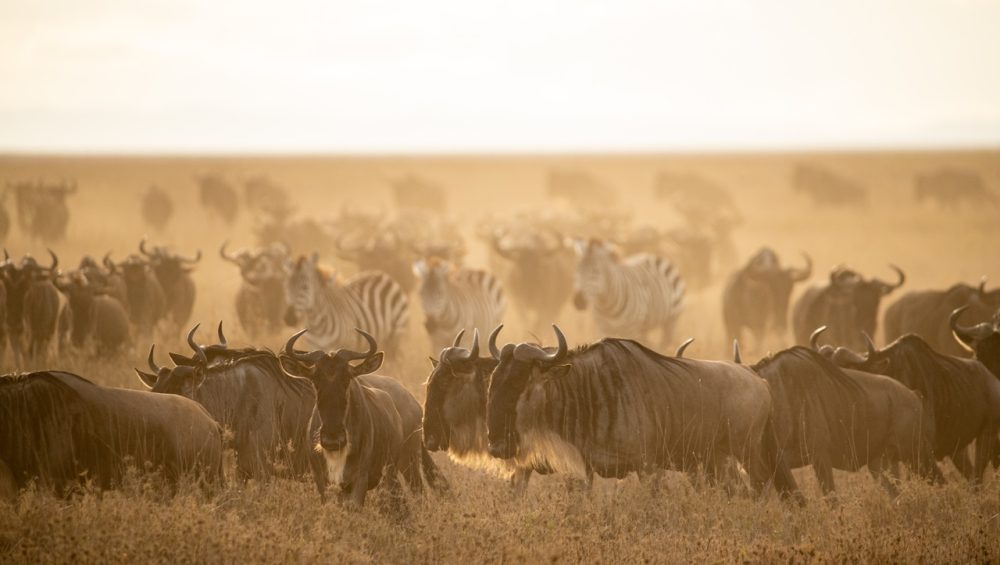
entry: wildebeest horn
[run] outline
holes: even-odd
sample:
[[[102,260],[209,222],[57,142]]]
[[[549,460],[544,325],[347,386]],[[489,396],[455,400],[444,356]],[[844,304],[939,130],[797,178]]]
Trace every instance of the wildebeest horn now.
[[[337,351],[336,356],[349,361],[371,358],[377,351],[377,343],[373,336],[366,332],[356,327],[355,331],[361,335],[368,343],[369,349],[367,352],[358,352],[346,349],[341,349]]]
[[[226,253],[226,248],[228,244],[228,239],[222,243],[219,253],[221,258],[230,262],[234,263],[239,264],[236,258]]]
[[[218,337],[219,339],[219,343],[223,348],[227,348],[228,343],[223,331],[223,322],[224,321],[220,320],[217,330]]]
[[[742,359],[740,350],[738,340],[734,339],[733,344],[733,353],[734,363],[738,364],[742,364]]]
[[[686,349],[695,339],[692,337],[683,342],[676,350],[675,355],[676,358],[683,358],[684,353]]]
[[[200,327],[200,323],[198,323],[190,330],[187,336],[187,342],[196,355],[198,362],[203,365],[207,366],[208,360],[202,347],[197,344],[194,340],[193,337],[198,328]]]
[[[472,347],[471,347],[469,355],[469,359],[473,360],[477,360],[479,355],[479,335],[478,328],[475,328],[474,330]]]
[[[146,250],[145,245],[146,241],[146,237],[145,236],[140,240],[139,247],[140,252],[147,256],[152,257],[154,255],[150,253]]]
[[[965,327],[958,325],[957,321],[961,315],[968,307],[968,304],[955,309],[950,315],[949,320],[949,325],[953,334],[960,345],[971,351],[971,345],[975,342],[989,336],[994,330],[993,323],[984,322],[972,327]]]
[[[299,338],[309,330],[304,328],[291,336],[286,343],[283,351],[285,355],[291,358],[304,363],[314,364],[316,360],[314,359],[315,355],[308,355],[300,353],[294,349],[294,345]],[[318,351],[316,353],[322,354],[322,352]]]
[[[865,342],[868,352],[867,359],[870,360],[875,359],[878,355],[878,349],[875,345],[871,337],[864,331],[862,331],[862,336]]]
[[[986,285],[988,277],[986,275],[982,275],[978,288],[978,294],[981,299],[984,299],[986,296]],[[6,249],[5,252],[6,255]]]
[[[195,257],[191,258],[187,258],[182,256],[176,256],[182,261],[188,263],[196,263],[200,261],[202,257],[202,253],[200,249],[197,249]]]
[[[492,331],[489,337],[488,342],[489,348],[491,355],[494,359],[499,361],[500,357],[500,351],[496,344],[496,340],[500,332],[504,326],[500,324]]]
[[[899,267],[893,264],[889,264],[890,268],[894,270],[897,274],[898,278],[898,282],[894,284],[882,283],[884,286],[886,294],[887,293],[899,288],[904,284],[906,279],[905,274]]]
[[[828,329],[828,327],[824,325],[819,327],[811,333],[809,340],[810,345],[813,350],[819,351],[819,346],[818,342],[820,335]]]
[[[154,356],[155,344],[151,344],[147,360],[148,366],[152,370],[154,374],[159,374],[160,367],[155,364]]]
[[[464,335],[465,329],[463,328],[457,335],[454,340],[452,347],[459,347],[461,342],[461,340]]]
[[[800,282],[808,279],[812,276],[813,264],[811,257],[803,251],[802,254],[806,262],[805,268],[800,270],[792,268],[788,269],[790,275],[794,282]]]
[[[522,343],[517,346],[514,351],[515,358],[527,362],[537,361],[548,364],[552,363],[556,363],[564,359],[568,352],[568,346],[565,337],[556,324],[552,325],[557,338],[558,344],[557,351],[550,354],[545,352],[541,347],[531,344]]]
[[[57,269],[59,261],[57,255],[50,249],[46,249],[50,255],[52,259],[52,263],[48,270],[53,273],[55,273]]]

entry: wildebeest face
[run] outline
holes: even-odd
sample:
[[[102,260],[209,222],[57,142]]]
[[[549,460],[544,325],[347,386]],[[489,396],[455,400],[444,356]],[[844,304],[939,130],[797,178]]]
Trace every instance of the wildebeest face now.
[[[292,336],[286,344],[283,355],[296,361],[305,376],[313,382],[317,393],[317,409],[320,419],[320,447],[327,452],[340,452],[352,442],[347,431],[347,421],[349,413],[351,381],[357,377],[374,372],[381,366],[385,355],[377,350],[374,338],[367,333],[357,330],[369,342],[369,352],[363,353],[342,349],[332,354],[321,351],[301,352],[294,350],[295,341],[307,330],[302,330]]]
[[[968,327],[963,326],[958,323],[960,316],[969,306],[962,306],[952,312],[949,319],[949,324],[953,335],[957,342],[969,351],[995,375],[1000,379],[1000,309],[995,313],[991,321],[981,323]]]
[[[423,420],[423,437],[426,448],[431,451],[449,449],[451,435],[451,422],[458,418],[475,418],[484,416],[483,412],[470,414],[460,412],[482,411],[486,404],[480,401],[486,397],[483,383],[479,382],[476,364],[478,360],[478,329],[476,329],[471,352],[459,346],[464,330],[459,333],[454,346],[443,349],[439,362],[432,359],[433,369],[426,383],[426,396]]]

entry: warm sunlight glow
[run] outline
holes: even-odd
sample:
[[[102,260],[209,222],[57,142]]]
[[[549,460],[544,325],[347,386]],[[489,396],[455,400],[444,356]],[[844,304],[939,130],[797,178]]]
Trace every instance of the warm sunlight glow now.
[[[489,4],[442,0],[427,2],[160,2],[49,0],[40,2],[15,0],[0,7],[0,151],[84,151],[143,152],[260,151],[425,152],[429,151],[640,150],[843,147],[990,146],[1000,142],[1000,2],[987,0],[891,2],[691,2],[512,2]]]

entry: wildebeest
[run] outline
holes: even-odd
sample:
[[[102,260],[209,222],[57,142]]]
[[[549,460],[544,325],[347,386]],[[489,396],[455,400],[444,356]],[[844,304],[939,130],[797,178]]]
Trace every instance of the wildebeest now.
[[[140,379],[152,392],[180,395],[198,402],[232,437],[231,444],[236,454],[238,473],[241,479],[261,479],[277,475],[297,476],[309,471],[312,446],[310,438],[310,422],[315,404],[315,391],[307,380],[286,375],[277,356],[269,351],[242,351],[223,356],[216,352],[216,361],[210,364],[204,347],[193,341],[198,324],[188,332],[187,341],[194,354],[189,360],[175,354],[170,357],[179,364],[172,368],[156,366],[153,346],[147,360],[151,373],[135,370]]]
[[[961,316],[968,311],[969,306],[962,306],[955,309],[949,317],[948,326],[956,341],[964,348],[975,355],[976,359],[982,363],[1000,380],[1000,308],[996,311],[990,321],[976,324],[972,326],[963,326],[958,323]]]
[[[239,200],[237,192],[233,187],[222,175],[214,173],[199,176],[195,179],[199,187],[200,200],[201,204],[209,213],[219,217],[225,223],[231,225],[235,222],[239,208]]]
[[[323,351],[299,352],[294,349],[295,341],[308,330],[301,330],[289,339],[283,351],[284,356],[297,361],[303,372],[315,385],[317,397],[316,406],[320,423],[317,433],[319,446],[325,459],[326,474],[316,474],[317,487],[322,497],[328,484],[337,489],[341,500],[348,500],[359,506],[363,505],[367,491],[377,487],[384,479],[392,495],[399,495],[400,486],[397,473],[402,474],[412,492],[422,492],[424,477],[433,489],[447,489],[447,483],[422,444],[421,424],[422,414],[421,407],[411,393],[390,377],[371,374],[381,366],[384,357],[371,334],[356,330],[370,344],[367,353],[341,349],[332,354]]]
[[[703,466],[710,477],[718,478],[730,455],[744,466],[756,491],[772,480],[781,493],[797,492],[794,480],[776,447],[771,420],[771,401],[767,385],[748,368],[737,364],[665,357],[631,340],[608,338],[571,352],[560,329],[553,325],[559,345],[553,353],[531,344],[508,344],[500,351],[491,343],[491,352],[500,358],[490,382],[487,407],[488,449],[491,456],[514,460],[518,467],[569,474],[590,480],[594,472],[603,477],[624,478],[629,472],[647,473],[669,468],[693,473]]]
[[[887,375],[917,392],[922,399],[925,419],[930,419],[934,430],[934,452],[938,460],[948,457],[968,479],[981,482],[995,444],[997,432],[1000,427],[1000,382],[981,362],[937,353],[919,336],[908,334],[879,350],[865,333],[867,354],[862,356],[844,347],[838,347],[832,354],[832,360],[839,366]],[[967,458],[966,447],[976,440],[976,459],[973,466]]]
[[[165,318],[177,329],[185,326],[190,319],[195,301],[196,289],[190,274],[194,269],[193,265],[200,261],[202,255],[200,249],[192,259],[173,253],[161,246],[156,246],[150,251],[146,249],[146,241],[144,237],[139,244],[139,251],[147,257],[163,291],[165,302]]]
[[[409,322],[409,301],[399,285],[383,272],[362,272],[342,282],[335,274],[320,268],[318,253],[308,258],[301,256],[289,266],[290,271],[285,282],[285,301],[287,305],[284,320],[288,326],[304,324],[309,331],[307,341],[314,347],[325,350],[360,342],[352,328],[364,326],[384,344],[387,351],[396,351]]]
[[[448,262],[434,257],[415,263],[414,270],[421,282],[419,293],[425,317],[425,328],[430,337],[432,350],[439,351],[448,345],[455,334],[467,327],[495,327],[502,323],[506,310],[506,299],[502,283],[492,274],[480,269],[457,268]]]
[[[736,261],[736,249],[732,233],[743,221],[743,217],[728,189],[722,185],[710,179],[690,174],[676,173],[660,173],[654,182],[654,193],[659,199],[667,202],[686,224],[673,231],[672,237],[677,243],[703,245],[707,242],[710,246],[713,261],[706,263],[718,269],[728,269]],[[692,280],[698,281],[693,287],[700,288],[708,282],[700,279],[698,272],[689,267],[699,265],[694,259],[667,253],[682,267],[682,273],[690,285]]]
[[[509,229],[497,228],[489,239],[491,251],[509,265],[503,277],[503,289],[510,294],[511,302],[528,328],[536,332],[544,325],[556,320],[572,293],[574,264],[572,251],[567,248],[558,234],[541,226],[534,226],[526,224],[514,224]]]
[[[649,332],[661,330],[661,345],[669,343],[675,323],[683,308],[686,284],[668,259],[644,254],[622,258],[614,246],[602,241],[592,239],[588,241],[576,240],[574,244],[578,259],[574,285],[574,306],[581,310],[591,305],[598,332],[603,335],[638,339],[645,338]]]
[[[7,333],[17,362],[25,362],[25,353],[22,348],[27,345],[27,358],[45,361],[51,341],[56,335],[60,309],[60,295],[53,282],[58,274],[58,257],[49,249],[52,262],[48,268],[40,266],[31,256],[26,255],[18,266],[9,265],[5,268],[7,300]]]
[[[235,298],[236,312],[241,325],[251,338],[275,332],[281,328],[285,307],[284,285],[286,276],[284,268],[288,257],[288,249],[283,245],[278,243],[254,251],[242,249],[234,254],[227,253],[226,249],[228,242],[224,242],[220,248],[220,256],[225,260],[234,264],[239,268],[242,281]]]
[[[868,189],[856,181],[833,171],[813,164],[800,164],[795,167],[792,177],[793,191],[808,196],[816,206],[825,207],[864,207],[868,205]]]
[[[69,220],[69,209],[66,203],[66,197],[75,193],[77,189],[76,182],[68,183],[64,181],[57,184],[40,182],[34,183],[27,182],[14,184],[18,223],[21,231],[30,236],[46,242],[56,242],[65,238]]]
[[[105,263],[112,266],[116,271],[120,270],[122,279],[125,285],[127,307],[130,321],[135,329],[133,336],[147,339],[151,338],[156,325],[163,319],[166,313],[166,301],[163,289],[150,264],[136,254],[132,254],[119,264],[113,264],[107,255]]]
[[[792,316],[794,335],[797,344],[802,345],[808,344],[811,333],[817,327],[828,326],[831,341],[852,348],[862,347],[861,331],[873,335],[876,329],[879,306],[882,298],[902,286],[906,280],[904,272],[894,265],[889,265],[897,274],[898,280],[894,285],[875,278],[865,280],[857,271],[840,266],[831,271],[828,284],[821,286],[812,286],[798,299],[794,307]]]
[[[152,185],[145,192],[142,197],[141,206],[141,214],[145,223],[151,226],[156,230],[162,232],[169,222],[173,214],[173,203],[168,193],[158,186]]]
[[[935,462],[933,448],[933,427],[924,419],[922,405],[918,396],[902,384],[887,377],[838,367],[818,353],[802,346],[795,346],[765,358],[750,367],[770,385],[775,430],[789,466],[793,468],[812,465],[824,494],[834,491],[833,469],[856,471],[866,464],[871,475],[894,497],[898,491],[885,475],[883,466],[901,461],[923,476],[943,481]]]
[[[107,294],[108,290],[88,278],[83,271],[77,271],[56,279],[56,285],[68,300],[63,314],[69,318],[70,341],[75,347],[82,348],[93,342],[97,355],[117,352],[130,342],[128,314],[119,300]]]
[[[361,229],[345,230],[336,236],[334,250],[338,258],[355,264],[359,271],[381,271],[387,273],[408,295],[416,286],[417,280],[412,270],[412,264],[417,256],[412,247],[412,242],[408,242],[390,226],[379,225]]]
[[[194,473],[204,482],[222,481],[221,435],[218,426],[200,405],[185,398],[100,386],[74,374],[55,370],[0,378],[0,468],[7,468],[19,490],[35,479],[62,495],[68,495],[74,486],[91,481],[100,488],[110,488],[120,482],[129,459],[141,470],[149,463],[173,483],[185,473]]]
[[[293,209],[288,193],[283,187],[264,175],[257,175],[244,180],[244,197],[248,210],[267,216],[279,218],[289,215]]]
[[[954,168],[944,168],[934,171],[917,175],[914,184],[914,194],[918,203],[922,203],[926,200],[931,200],[937,206],[948,209],[955,209],[967,202],[972,207],[987,205],[995,208],[998,204],[998,197],[986,184],[981,176],[974,171]]]
[[[443,349],[438,360],[431,359],[434,368],[427,379],[423,419],[423,439],[425,447],[431,452],[446,450],[453,460],[465,466],[490,472],[509,481],[516,494],[523,494],[531,473],[531,469],[518,469],[511,460],[503,460],[490,457],[487,448],[487,429],[486,420],[487,394],[491,374],[499,362],[491,356],[479,357],[479,332],[475,329],[471,350],[459,347],[465,330],[459,333],[451,347]],[[496,327],[491,336],[493,342],[503,325]]]
[[[723,318],[729,339],[739,339],[741,330],[747,329],[754,335],[755,343],[759,345],[769,331],[782,336],[787,328],[788,308],[792,289],[795,283],[808,280],[812,273],[812,262],[808,255],[804,255],[806,264],[804,269],[783,268],[777,255],[772,248],[763,247],[743,267],[731,275],[726,284],[723,294]]]
[[[956,308],[967,306],[964,316],[966,320],[977,323],[987,321],[1000,306],[1000,288],[990,291],[986,291],[984,278],[977,288],[964,283],[956,284],[946,290],[928,290],[908,292],[886,309],[884,316],[884,333],[886,342],[890,342],[908,333],[918,334],[927,341],[935,351],[951,355],[965,356],[967,352],[952,337],[951,329],[948,323],[949,316]]]

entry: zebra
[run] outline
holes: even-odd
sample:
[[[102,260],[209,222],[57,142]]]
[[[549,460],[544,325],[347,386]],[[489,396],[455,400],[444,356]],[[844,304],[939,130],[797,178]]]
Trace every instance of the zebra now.
[[[318,266],[318,254],[314,253],[308,258],[301,256],[289,266],[289,273],[284,285],[286,302],[285,323],[290,326],[302,325],[309,330],[304,337],[311,348],[327,351],[345,347],[356,347],[362,342],[355,328],[361,329],[373,335],[389,354],[398,350],[399,342],[409,323],[409,301],[400,286],[388,274],[378,271],[364,271],[344,280]]]
[[[430,337],[433,351],[440,351],[451,344],[452,337],[465,328],[493,328],[502,323],[507,305],[502,283],[492,274],[484,270],[454,267],[451,263],[436,257],[420,260],[414,264],[414,272],[420,280],[420,297],[425,317],[425,327]]]
[[[674,325],[683,308],[685,293],[685,283],[672,263],[664,258],[648,254],[639,254],[623,259],[613,245],[598,239],[574,240],[574,248],[579,257],[574,282],[574,306],[581,311],[593,304],[593,315],[599,335],[641,340],[657,328],[661,329],[661,344],[665,348],[672,335]]]

